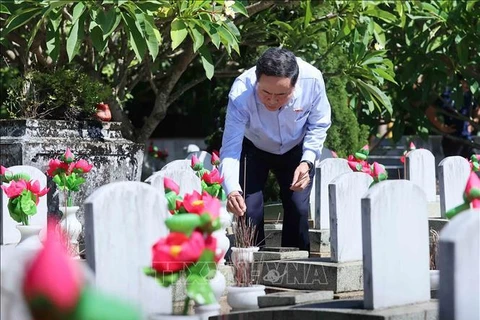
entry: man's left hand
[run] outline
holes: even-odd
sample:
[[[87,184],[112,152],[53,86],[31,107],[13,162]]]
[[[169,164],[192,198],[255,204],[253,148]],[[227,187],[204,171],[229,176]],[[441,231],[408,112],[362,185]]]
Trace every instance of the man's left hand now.
[[[309,185],[310,181],[309,171],[309,167],[308,163],[304,162],[301,162],[295,171],[290,189],[293,191],[299,191],[303,190]]]

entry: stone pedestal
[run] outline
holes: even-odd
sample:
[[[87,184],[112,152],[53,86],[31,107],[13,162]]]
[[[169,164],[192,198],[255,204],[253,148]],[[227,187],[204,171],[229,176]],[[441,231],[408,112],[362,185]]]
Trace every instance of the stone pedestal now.
[[[313,256],[330,256],[330,230],[324,229],[320,230],[314,229],[309,229],[310,247],[311,245],[310,254]],[[267,247],[281,247],[281,233],[282,231],[281,224],[275,224],[275,228],[265,227],[265,241]]]
[[[68,146],[76,157],[87,160],[95,166],[86,176],[86,182],[81,187],[80,191],[73,193],[73,204],[81,207],[78,217],[83,221],[83,202],[97,187],[116,181],[140,181],[145,145],[132,142],[123,138],[121,134],[121,123],[115,122],[86,121],[80,122],[53,120],[41,120],[27,119],[25,120],[0,120],[0,163],[7,168],[14,165],[29,165],[46,172],[49,160],[63,154]],[[59,203],[58,194],[54,196],[55,184],[50,180],[49,185],[52,189],[48,196],[49,213],[58,212]],[[64,205],[63,194],[60,198],[62,202],[60,205]]]

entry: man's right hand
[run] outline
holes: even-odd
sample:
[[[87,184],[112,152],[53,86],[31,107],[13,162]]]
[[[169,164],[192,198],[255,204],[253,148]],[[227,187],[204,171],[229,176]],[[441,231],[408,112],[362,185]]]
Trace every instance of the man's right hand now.
[[[246,210],[246,205],[243,196],[237,191],[232,191],[227,197],[227,211],[232,213],[238,216],[243,216]]]

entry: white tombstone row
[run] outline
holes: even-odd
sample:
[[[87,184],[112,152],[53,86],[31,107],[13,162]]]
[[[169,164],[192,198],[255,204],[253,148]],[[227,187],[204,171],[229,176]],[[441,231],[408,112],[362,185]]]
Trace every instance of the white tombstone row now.
[[[177,169],[175,170],[166,169],[168,170],[162,170],[148,178],[147,180],[154,188],[159,189],[161,185],[161,190],[163,190],[164,182],[163,183],[164,177],[170,178],[172,180],[178,185],[180,190],[179,195],[183,197],[187,193],[192,193],[193,191],[202,192],[201,183],[200,179],[191,168],[180,170]]]
[[[311,217],[314,221],[314,225],[315,229],[330,229],[330,223],[328,186],[334,178],[344,173],[348,173],[352,172],[348,165],[347,160],[339,158],[330,158],[322,161],[316,166],[315,170],[316,170],[311,194],[310,197],[310,209]]]
[[[362,200],[363,273],[364,281],[364,308],[369,309],[376,309],[423,302],[430,300],[429,263],[429,239],[427,209],[427,201],[424,193],[418,185],[406,180],[392,180],[379,183],[371,187]]]
[[[409,152],[406,157],[406,179],[418,185],[425,194],[427,202],[436,202],[436,187],[435,164],[435,159],[432,153],[426,149],[417,149]]]
[[[464,158],[460,156],[451,156],[443,159],[438,166],[439,182],[440,204],[441,217],[445,219],[445,212],[463,203],[464,202],[463,195],[465,188],[471,169],[468,161]]]
[[[4,245],[9,244],[14,244],[20,242],[20,233],[15,226],[20,224],[11,218],[7,207],[9,199],[2,189],[0,190],[1,194],[0,198],[1,202],[0,208],[2,211],[0,216],[1,225],[0,244]],[[18,166],[13,166],[6,169],[14,174],[23,173],[28,174],[32,180],[38,180],[40,184],[41,190],[47,186],[47,178],[45,174],[37,168],[30,166],[20,165]],[[35,215],[31,216],[29,221],[30,225],[37,225],[45,228],[47,224],[47,194],[39,199],[39,202],[37,206],[37,212]]]
[[[190,168],[191,170],[191,161],[186,159],[182,159],[180,160],[175,160],[168,163],[163,167],[162,168],[161,170],[168,170],[166,169],[172,170],[177,169],[181,170]]]
[[[359,172],[352,172],[342,174],[333,180],[329,185],[330,221],[330,236],[331,256],[332,262],[340,262],[357,261],[362,260],[362,244],[361,211],[361,199],[367,191],[373,180],[371,176],[365,173]]]
[[[480,209],[471,209],[460,213],[449,222],[440,233],[439,248],[439,262],[440,276],[439,299],[439,316],[441,320],[476,320],[480,319]]]
[[[170,313],[172,309],[171,302],[171,290],[160,286],[154,279],[143,274],[142,269],[151,265],[152,254],[151,249],[153,244],[168,234],[164,221],[169,215],[162,185],[155,188],[145,183],[130,182],[117,182],[102,186],[87,198],[85,204],[85,239],[87,262],[95,274],[95,283],[100,289],[107,293],[113,294],[128,301],[137,306],[144,312],[145,317],[151,313],[157,312]]]

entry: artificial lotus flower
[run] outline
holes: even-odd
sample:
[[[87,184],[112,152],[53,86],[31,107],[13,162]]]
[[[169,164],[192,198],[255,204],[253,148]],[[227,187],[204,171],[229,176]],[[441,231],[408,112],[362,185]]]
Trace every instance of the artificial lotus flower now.
[[[472,171],[476,172],[480,170],[480,155],[472,155],[470,158],[469,164]]]
[[[194,171],[199,171],[203,169],[203,164],[198,158],[196,155],[192,155],[191,162],[191,166]]]
[[[214,151],[213,153],[212,151],[211,163],[213,166],[218,167],[220,164],[220,159],[217,153]]]
[[[357,160],[361,161],[362,160],[366,160],[369,154],[369,146],[367,143],[366,145],[362,147],[362,149],[355,153],[354,156]]]
[[[402,157],[401,155],[400,161],[403,163],[405,163],[406,159],[406,157],[410,151],[412,151],[416,149],[416,147],[414,143],[412,142],[410,142],[408,150],[406,150],[404,151]]]
[[[2,185],[0,186],[3,190],[7,196],[9,198],[13,198],[17,197],[21,195],[23,191],[27,189],[27,181],[23,180],[18,180],[20,181],[11,181],[9,185]]]
[[[35,319],[56,319],[55,315],[62,315],[62,320],[73,313],[81,294],[83,277],[64,247],[65,242],[61,235],[57,232],[55,224],[50,219],[48,227],[48,235],[43,247],[33,259],[27,268],[23,283],[22,290],[31,312]]]
[[[353,170],[351,171],[359,172],[363,172],[369,174],[371,173],[371,169],[370,166],[367,161],[363,160],[359,160],[354,157],[353,155],[349,155],[347,159],[347,163],[350,168]]]
[[[174,193],[178,195],[180,190],[178,185],[171,179],[167,177],[164,177],[164,186],[165,192],[173,191]]]
[[[378,183],[378,182],[386,180],[388,178],[388,174],[384,166],[376,162],[374,162],[371,167],[372,167],[371,171],[371,175],[374,181],[372,182],[371,186],[374,184]]]
[[[199,194],[197,191],[193,191],[193,193],[189,194],[185,194],[183,201],[183,206],[188,213],[194,213],[200,215],[207,213],[214,219],[218,218],[220,214],[221,203],[218,199],[205,192],[203,194]]]
[[[5,175],[6,171],[7,171],[5,167],[1,165],[0,166],[0,175],[3,175],[1,176]]]
[[[30,190],[35,197],[36,199],[36,203],[37,205],[39,201],[39,197],[41,197],[48,193],[49,189],[50,188],[45,187],[44,189],[41,189],[39,181],[35,180],[34,179],[33,184],[31,180],[27,182],[27,189]]]
[[[76,162],[75,163],[74,168],[74,172],[81,173],[87,173],[93,168],[93,164],[88,163],[86,160],[82,159],[81,159]]]
[[[188,266],[196,262],[202,254],[205,247],[205,240],[203,236],[200,232],[196,231],[189,237],[182,233],[176,232],[172,232],[166,237],[161,239],[152,246],[152,268],[156,271],[162,273],[168,273],[177,272],[183,270]]]
[[[65,162],[69,164],[70,163],[74,161],[74,155],[68,147],[67,148],[64,154],[64,155],[61,156],[61,159]]]
[[[209,172],[205,172],[202,177],[202,180],[206,182],[208,186],[209,185],[216,184],[221,184],[224,180],[219,171],[215,168],[213,170]]]

